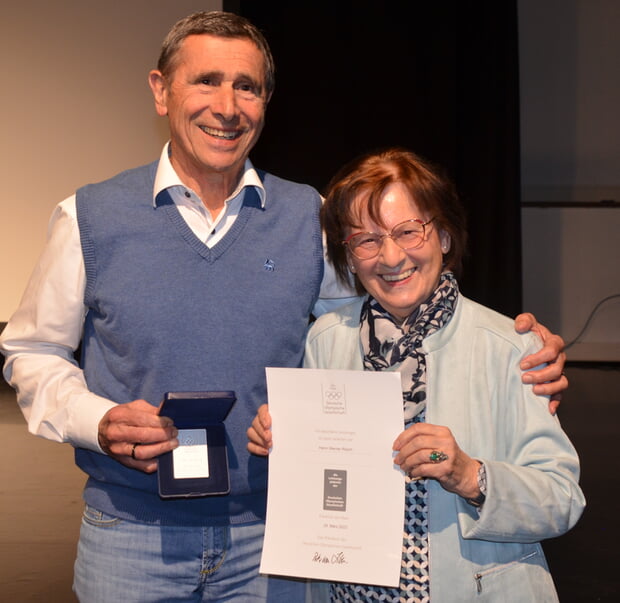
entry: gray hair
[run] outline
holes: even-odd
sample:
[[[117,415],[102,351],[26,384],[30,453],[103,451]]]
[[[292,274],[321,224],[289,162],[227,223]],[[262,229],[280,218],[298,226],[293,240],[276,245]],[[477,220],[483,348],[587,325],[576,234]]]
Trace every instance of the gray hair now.
[[[158,62],[157,67],[164,77],[168,78],[176,68],[175,59],[180,47],[185,38],[191,35],[209,34],[218,37],[237,39],[246,39],[252,41],[262,53],[264,61],[266,94],[268,98],[273,91],[275,84],[275,66],[269,46],[264,36],[250,21],[236,14],[222,11],[203,11],[194,13],[178,21],[169,32],[164,40]]]

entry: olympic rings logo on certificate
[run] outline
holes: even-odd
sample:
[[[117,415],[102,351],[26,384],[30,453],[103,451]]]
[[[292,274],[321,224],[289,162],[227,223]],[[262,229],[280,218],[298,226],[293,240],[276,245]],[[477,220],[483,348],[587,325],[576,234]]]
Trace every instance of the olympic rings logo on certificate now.
[[[322,386],[323,412],[330,414],[346,414],[346,398],[344,384],[339,384],[331,383],[327,384],[323,383]]]

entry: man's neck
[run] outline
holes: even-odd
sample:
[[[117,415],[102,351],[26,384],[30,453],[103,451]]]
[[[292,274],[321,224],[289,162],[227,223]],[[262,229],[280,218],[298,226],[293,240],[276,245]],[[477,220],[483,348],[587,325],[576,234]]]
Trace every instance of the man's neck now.
[[[197,177],[181,167],[171,158],[172,165],[181,181],[198,195],[202,202],[210,213],[213,219],[217,217],[225,205],[226,200],[233,194],[243,174],[243,167],[235,174],[228,172],[212,172],[205,174],[201,174]]]

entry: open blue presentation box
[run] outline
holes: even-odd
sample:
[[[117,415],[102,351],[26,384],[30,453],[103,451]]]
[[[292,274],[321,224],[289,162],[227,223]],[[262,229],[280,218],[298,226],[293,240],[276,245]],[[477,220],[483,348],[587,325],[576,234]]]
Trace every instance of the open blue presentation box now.
[[[230,490],[229,470],[225,427],[224,422],[236,399],[234,391],[205,391],[201,392],[167,392],[158,414],[171,418],[179,431],[180,446],[176,449],[160,456],[158,462],[158,484],[160,498],[182,497],[186,498],[228,494]]]

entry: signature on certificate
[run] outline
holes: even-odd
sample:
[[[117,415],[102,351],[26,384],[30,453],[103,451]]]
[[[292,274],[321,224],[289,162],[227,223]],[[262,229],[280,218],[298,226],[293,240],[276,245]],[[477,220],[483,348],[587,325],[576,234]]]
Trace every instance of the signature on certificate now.
[[[327,564],[334,564],[338,565],[343,564],[347,564],[346,558],[343,552],[335,553],[331,555],[322,554],[318,552],[315,552],[312,557],[312,561],[316,563]]]

